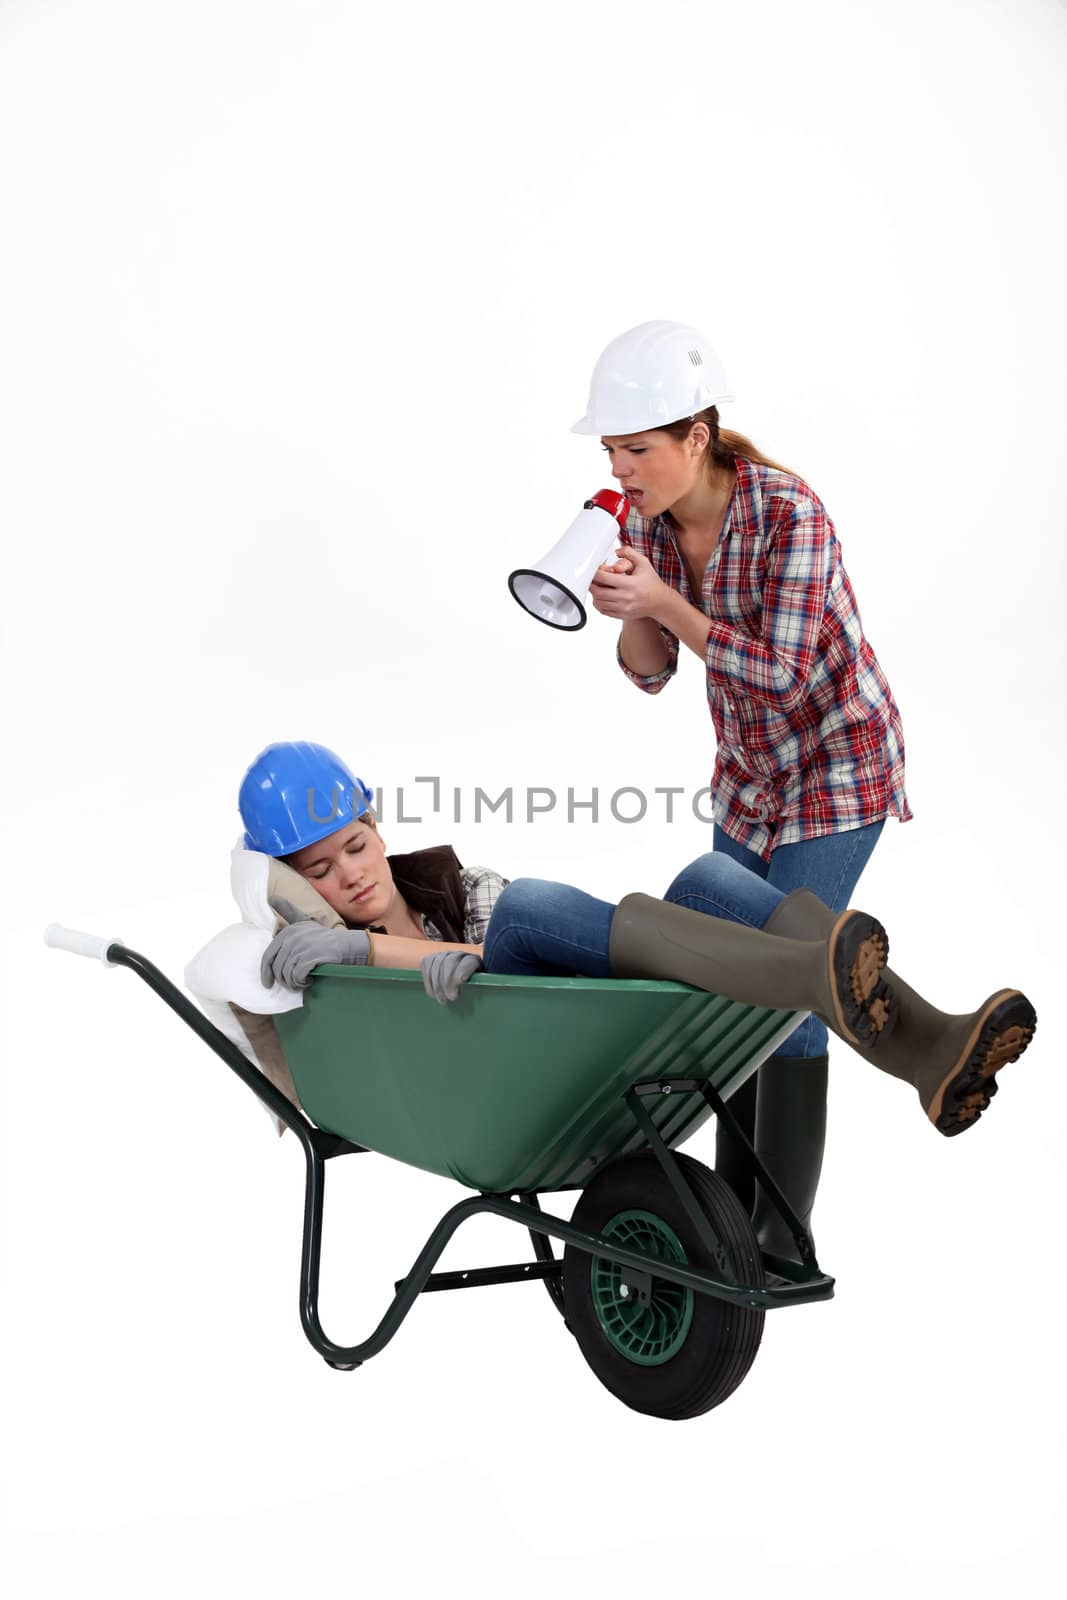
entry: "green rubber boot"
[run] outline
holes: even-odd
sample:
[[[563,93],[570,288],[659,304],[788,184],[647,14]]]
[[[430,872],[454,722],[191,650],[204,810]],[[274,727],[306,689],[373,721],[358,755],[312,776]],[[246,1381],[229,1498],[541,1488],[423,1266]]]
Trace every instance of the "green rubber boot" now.
[[[814,1057],[770,1056],[759,1069],[754,1141],[756,1152],[808,1232],[822,1167],[826,1132],[828,1056]],[[773,1272],[778,1261],[798,1262],[800,1256],[791,1231],[757,1183],[752,1220],[767,1264]]]
[[[997,1089],[995,1074],[1006,1064],[1017,1059],[1028,1046],[1036,1027],[1036,1012],[1026,996],[1014,988],[997,991],[970,1015],[951,1015],[938,1011],[887,968],[883,976],[898,1001],[899,1016],[896,1028],[874,1053],[860,1043],[852,1048],[881,1069],[914,1086],[929,1119],[940,1132],[950,1137],[969,1128],[986,1108]],[[838,916],[809,890],[800,889],[787,896],[774,912],[766,928],[803,942],[828,935]]]
[[[829,1028],[854,1046],[882,1047],[895,1022],[896,1006],[882,975],[888,953],[888,938],[878,921],[862,912],[845,911],[835,915],[832,926],[808,940],[778,935],[769,922],[763,932],[641,894],[632,894],[621,900],[613,916],[608,949],[612,975],[678,980],[742,1003],[783,1010],[814,1011],[825,1019]],[[781,904],[770,921],[781,914]]]

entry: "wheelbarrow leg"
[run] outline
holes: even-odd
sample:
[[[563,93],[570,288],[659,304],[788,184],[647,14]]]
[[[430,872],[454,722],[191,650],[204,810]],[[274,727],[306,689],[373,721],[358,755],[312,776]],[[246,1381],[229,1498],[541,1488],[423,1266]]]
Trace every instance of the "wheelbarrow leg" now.
[[[306,1145],[305,1202],[301,1262],[300,1302],[301,1320],[306,1334],[316,1348],[322,1335],[318,1312],[318,1303],[325,1182],[325,1166],[324,1143],[316,1131]],[[327,1364],[337,1370],[346,1371],[355,1370],[360,1362],[338,1362],[326,1357]]]
[[[531,1228],[529,1232],[537,1260],[541,1262],[553,1262],[557,1260],[549,1237]],[[557,1310],[565,1317],[564,1293],[561,1275],[545,1278],[546,1288]],[[517,1197],[537,1210],[541,1209],[535,1192]]]

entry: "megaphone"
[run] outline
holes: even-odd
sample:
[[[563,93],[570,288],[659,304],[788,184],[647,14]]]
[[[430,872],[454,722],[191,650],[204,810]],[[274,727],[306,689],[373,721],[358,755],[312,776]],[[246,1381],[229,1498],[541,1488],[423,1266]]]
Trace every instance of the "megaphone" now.
[[[585,503],[583,509],[558,541],[534,568],[518,568],[509,575],[509,591],[530,615],[553,627],[572,632],[584,626],[588,616],[583,602],[595,570],[612,556],[629,513],[629,503],[624,494],[603,489]]]

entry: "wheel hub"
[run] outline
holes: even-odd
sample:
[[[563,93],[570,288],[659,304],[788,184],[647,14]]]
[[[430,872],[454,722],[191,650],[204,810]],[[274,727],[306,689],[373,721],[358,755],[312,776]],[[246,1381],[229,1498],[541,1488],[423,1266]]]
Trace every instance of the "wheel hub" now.
[[[655,1366],[669,1361],[684,1344],[693,1316],[695,1292],[682,1286],[651,1278],[649,1294],[638,1294],[634,1286],[646,1276],[600,1258],[592,1258],[590,1269],[592,1298],[596,1316],[607,1339],[620,1354],[639,1365]],[[608,1240],[653,1258],[682,1265],[688,1260],[677,1235],[662,1219],[647,1211],[631,1210],[617,1213],[601,1231]]]

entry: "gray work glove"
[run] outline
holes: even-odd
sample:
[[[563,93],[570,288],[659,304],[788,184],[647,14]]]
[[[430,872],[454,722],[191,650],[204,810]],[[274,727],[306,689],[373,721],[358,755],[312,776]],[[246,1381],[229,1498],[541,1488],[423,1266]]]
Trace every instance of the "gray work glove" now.
[[[481,958],[473,953],[453,950],[435,952],[421,961],[420,966],[424,987],[429,996],[443,1004],[454,1002],[458,997],[464,983],[484,966]]]
[[[289,924],[277,933],[264,953],[261,964],[261,982],[268,988],[276,982],[294,990],[308,987],[313,969],[321,963],[363,965],[368,963],[371,947],[369,935],[362,930],[328,929],[302,913],[285,898],[272,898],[269,905]]]

